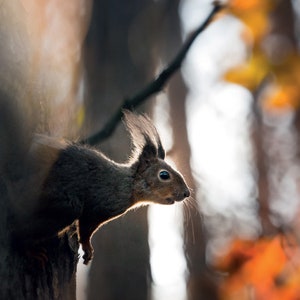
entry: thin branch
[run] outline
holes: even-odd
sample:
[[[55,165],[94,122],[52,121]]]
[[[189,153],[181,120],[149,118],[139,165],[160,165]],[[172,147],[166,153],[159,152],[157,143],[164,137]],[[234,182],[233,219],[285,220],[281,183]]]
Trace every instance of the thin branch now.
[[[108,121],[105,125],[102,130],[81,141],[81,143],[86,144],[94,145],[99,143],[108,137],[113,133],[122,117],[124,109],[132,110],[142,104],[146,99],[155,94],[159,93],[163,89],[167,82],[176,71],[180,68],[185,57],[191,46],[199,34],[210,24],[214,17],[224,6],[218,2],[214,2],[214,7],[203,23],[193,32],[183,45],[175,57],[167,67],[160,73],[156,79],[151,82],[143,89],[132,97],[124,100],[122,104],[116,111]]]

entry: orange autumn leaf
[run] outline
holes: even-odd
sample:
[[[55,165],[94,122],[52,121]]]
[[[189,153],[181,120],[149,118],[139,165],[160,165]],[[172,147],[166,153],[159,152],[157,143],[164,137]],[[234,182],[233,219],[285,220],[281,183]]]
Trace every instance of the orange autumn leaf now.
[[[231,0],[228,2],[228,6],[232,12],[237,12],[239,13],[244,12],[242,13],[248,12],[251,10],[265,10],[271,7],[272,2],[268,0],[246,0],[248,1],[242,0]]]
[[[260,287],[264,288],[268,284],[272,284],[273,279],[278,275],[283,268],[286,261],[286,256],[282,248],[281,243],[281,238],[282,237],[278,236],[272,239],[262,239],[257,242],[255,247],[256,251],[255,255],[252,260],[247,262],[244,267],[245,274],[248,274],[248,280]]]
[[[254,11],[250,13],[244,15],[240,17],[240,18],[250,31],[252,35],[254,42],[258,42],[266,35],[269,30],[270,26],[269,20],[266,14],[262,11],[258,10],[259,11]]]
[[[247,88],[252,91],[253,91],[258,87],[269,71],[269,67],[268,62],[262,54],[258,53],[254,53],[249,61],[246,63],[230,70],[224,75],[225,80],[234,83],[241,85]]]
[[[218,257],[217,261],[215,262],[214,267],[221,271],[226,272],[233,272],[240,268],[247,260],[251,259],[254,255],[254,247],[255,243],[253,241],[249,240],[250,241],[236,239],[238,240],[233,241],[228,251],[225,255]]]
[[[270,0],[246,0],[248,1],[240,0],[230,0],[227,7],[229,12],[237,17],[246,25],[248,29],[252,34],[252,39],[256,44],[261,41],[261,40],[267,33],[270,27],[269,13],[275,7],[275,2]]]
[[[291,273],[286,275],[286,278],[284,278],[284,284],[280,289],[281,294],[284,294],[286,297],[286,299],[295,299],[299,300],[300,298],[300,267],[298,266],[299,267],[293,269]],[[285,298],[280,298],[283,299]]]
[[[216,269],[221,266],[222,271],[228,271],[228,276],[224,280],[220,288],[220,298],[226,300],[246,300],[250,299],[263,300],[299,300],[300,290],[300,251],[299,246],[296,242],[291,246],[286,246],[286,242],[287,238],[283,235],[278,235],[272,238],[262,238],[256,241],[248,241],[238,240],[233,242],[228,253],[222,257],[218,258],[215,265]],[[299,259],[291,263],[289,253],[293,257],[297,256]],[[231,268],[236,264],[239,268]],[[247,259],[240,260],[241,256]]]
[[[286,57],[284,61],[280,64],[272,66],[272,73],[274,76],[274,82],[262,95],[262,108],[270,112],[277,112],[284,111],[292,109],[298,109],[300,104],[300,62],[298,54],[293,53]]]
[[[262,99],[262,107],[267,111],[274,111],[272,112],[279,111],[284,111],[292,109],[296,109],[299,105],[300,90],[298,86],[290,85],[283,85],[281,86],[277,86],[273,88],[266,92]]]

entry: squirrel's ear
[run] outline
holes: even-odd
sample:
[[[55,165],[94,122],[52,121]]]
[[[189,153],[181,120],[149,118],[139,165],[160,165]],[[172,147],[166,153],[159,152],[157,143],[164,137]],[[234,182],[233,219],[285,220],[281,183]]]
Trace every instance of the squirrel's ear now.
[[[124,123],[128,131],[130,132],[134,146],[135,151],[133,156],[136,157],[137,153],[139,157],[147,159],[157,157],[161,159],[165,159],[165,152],[161,143],[159,135],[154,125],[150,119],[145,115],[137,115],[129,111],[124,110]]]
[[[157,153],[158,157],[164,160],[165,158],[165,151],[163,147],[162,146],[161,142],[159,140],[159,143]]]
[[[145,144],[138,158],[138,166],[139,170],[143,170],[147,168],[148,168],[151,163],[151,161],[157,157],[157,151],[155,147],[153,145],[149,144]]]
[[[140,156],[140,158],[146,159],[150,160],[157,157],[157,150],[154,145],[150,144],[146,143],[142,149]]]

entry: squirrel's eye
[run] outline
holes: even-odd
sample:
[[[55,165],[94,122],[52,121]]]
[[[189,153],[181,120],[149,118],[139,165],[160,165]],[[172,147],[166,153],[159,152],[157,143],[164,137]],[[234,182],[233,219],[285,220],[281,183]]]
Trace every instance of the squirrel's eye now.
[[[162,180],[166,180],[170,179],[170,175],[168,171],[164,170],[163,170],[159,172],[159,178]]]

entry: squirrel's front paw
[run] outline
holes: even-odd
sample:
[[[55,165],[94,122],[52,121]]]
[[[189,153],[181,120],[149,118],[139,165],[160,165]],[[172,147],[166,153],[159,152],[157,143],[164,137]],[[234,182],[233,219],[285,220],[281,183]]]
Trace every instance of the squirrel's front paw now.
[[[83,259],[84,260],[83,263],[87,265],[92,259],[93,257],[93,253],[94,251],[92,246],[90,242],[89,241],[87,242],[82,242],[82,248],[84,252]]]

